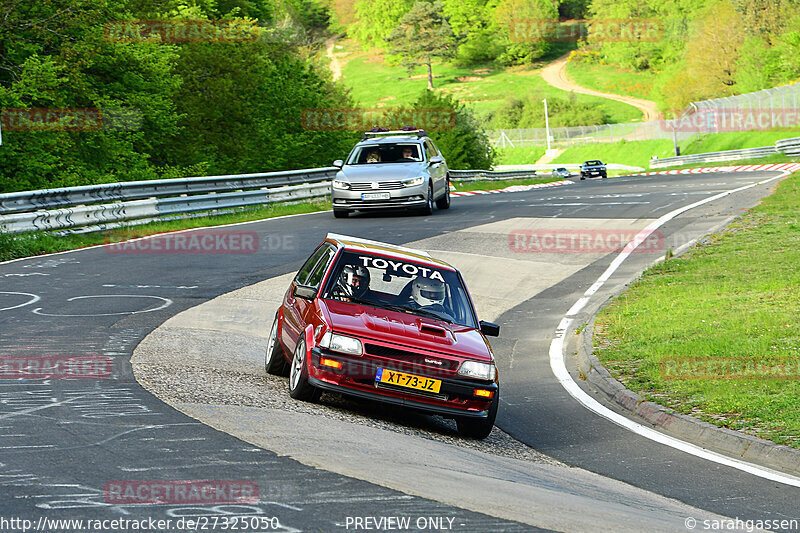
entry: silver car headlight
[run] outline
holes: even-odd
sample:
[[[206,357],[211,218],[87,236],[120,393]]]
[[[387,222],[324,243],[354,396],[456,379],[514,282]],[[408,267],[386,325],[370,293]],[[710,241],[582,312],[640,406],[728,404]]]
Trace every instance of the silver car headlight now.
[[[327,331],[323,336],[319,343],[320,347],[328,349],[332,351],[354,355],[363,355],[363,347],[361,341],[355,338],[337,334],[330,331]]]
[[[348,182],[341,180],[333,180],[332,182],[332,186],[334,189],[347,190],[351,189],[351,184]]]
[[[495,380],[496,369],[494,364],[485,363],[474,361],[464,361],[461,365],[457,373],[462,376],[484,380],[491,381]]]
[[[420,185],[424,182],[425,178],[424,176],[420,176],[414,178],[402,181],[402,184],[406,187],[412,187]]]

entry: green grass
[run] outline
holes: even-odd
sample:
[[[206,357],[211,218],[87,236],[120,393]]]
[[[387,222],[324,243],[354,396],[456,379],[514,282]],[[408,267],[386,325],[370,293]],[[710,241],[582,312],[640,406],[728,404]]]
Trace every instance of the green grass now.
[[[0,232],[0,261],[70,250],[154,234],[185,229],[213,226],[265,219],[286,215],[322,211],[331,209],[330,200],[314,202],[306,202],[289,205],[279,204],[257,209],[221,215],[214,215],[168,221],[158,221],[145,224],[83,234],[77,233],[62,235],[52,232],[37,232],[14,235]]]
[[[568,93],[547,85],[539,74],[541,65],[525,67],[497,68],[490,65],[483,67],[459,67],[436,63],[433,68],[435,86],[437,90],[450,94],[471,108],[480,116],[496,109],[510,96],[524,97],[532,92],[542,98],[568,98]],[[410,73],[401,65],[387,65],[380,54],[360,50],[353,42],[344,40],[338,43],[343,47],[336,52],[348,54],[340,58],[344,84],[350,88],[352,95],[358,106],[368,108],[407,105],[415,101],[427,86],[426,67],[418,67]],[[603,109],[612,123],[642,120],[641,112],[629,105],[602,98],[577,94],[577,100]]]
[[[456,190],[460,192],[465,191],[482,190],[501,189],[515,185],[526,185],[555,182],[563,180],[560,178],[547,177],[545,178],[533,178],[502,180],[486,180],[467,182],[460,182],[454,181],[452,182]]]
[[[656,88],[660,82],[659,76],[651,71],[638,71],[626,69],[611,65],[582,61],[573,60],[568,61],[567,68],[567,74],[572,81],[584,87],[599,91],[628,96],[654,101],[661,107]]]
[[[542,146],[516,146],[496,149],[495,165],[531,164],[535,163],[545,154],[546,148]]]
[[[650,141],[624,141],[616,143],[597,143],[573,146],[568,148],[553,161],[554,164],[563,163],[569,164],[580,163],[592,159],[598,159],[606,163],[621,164],[649,168],[649,161],[653,154],[661,158],[673,156],[673,146],[671,141],[665,140],[652,140]]]
[[[722,232],[714,235],[682,256],[667,261],[648,270],[645,275],[597,316],[594,341],[596,354],[612,374],[643,397],[723,427],[739,430],[800,449],[800,364],[800,234],[800,172],[778,184],[777,191]],[[763,372],[755,371],[764,379],[753,379],[753,374],[737,374],[723,368],[703,372],[710,364],[747,365],[789,365],[795,374],[787,379],[765,378]]]
[[[787,138],[800,137],[800,127],[795,131],[763,131],[729,132],[705,135],[685,140],[679,143],[682,155],[749,148],[753,148],[774,145],[776,141]]]

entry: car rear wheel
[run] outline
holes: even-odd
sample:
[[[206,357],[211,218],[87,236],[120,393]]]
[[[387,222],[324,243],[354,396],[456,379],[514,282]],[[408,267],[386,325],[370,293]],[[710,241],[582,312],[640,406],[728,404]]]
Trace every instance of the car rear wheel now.
[[[475,418],[458,418],[456,422],[459,434],[465,437],[477,439],[484,439],[491,433],[497,414],[499,399],[499,390],[495,396],[490,406],[487,418],[473,419]]]
[[[436,201],[436,205],[438,209],[443,210],[450,208],[450,182],[448,177],[445,184],[445,192],[444,196]]]
[[[303,401],[313,402],[320,398],[321,391],[308,383],[308,372],[306,362],[306,352],[305,339],[301,339],[298,343],[293,356],[290,369],[289,382],[290,396],[295,399]]]
[[[269,338],[266,350],[265,367],[267,373],[280,376],[287,376],[289,373],[289,367],[285,359],[285,355],[278,338],[279,315],[277,313],[269,336]]]
[[[434,204],[433,195],[433,189],[432,184],[429,183],[428,192],[426,200],[426,205],[419,210],[420,215],[431,215],[433,212],[433,202]]]
[[[347,218],[349,213],[345,210],[338,210],[334,209],[333,212],[335,218]]]

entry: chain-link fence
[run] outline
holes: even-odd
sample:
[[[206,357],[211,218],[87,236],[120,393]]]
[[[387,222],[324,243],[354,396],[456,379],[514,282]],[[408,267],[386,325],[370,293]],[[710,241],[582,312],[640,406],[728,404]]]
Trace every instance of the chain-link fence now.
[[[572,145],[603,142],[634,141],[666,139],[677,142],[701,134],[737,131],[750,131],[786,128],[797,128],[800,123],[800,83],[734,96],[692,103],[679,118],[641,123],[624,123],[587,126],[550,128],[550,141],[552,146],[561,147]],[[538,146],[547,146],[546,128],[492,130],[487,133],[495,147]]]

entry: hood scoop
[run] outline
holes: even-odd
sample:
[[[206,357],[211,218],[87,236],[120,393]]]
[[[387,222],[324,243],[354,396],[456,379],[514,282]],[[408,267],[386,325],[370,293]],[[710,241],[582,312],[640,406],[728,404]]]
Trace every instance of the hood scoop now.
[[[419,329],[420,333],[432,335],[440,337],[446,337],[448,332],[444,328],[429,324],[424,323],[420,323]]]

